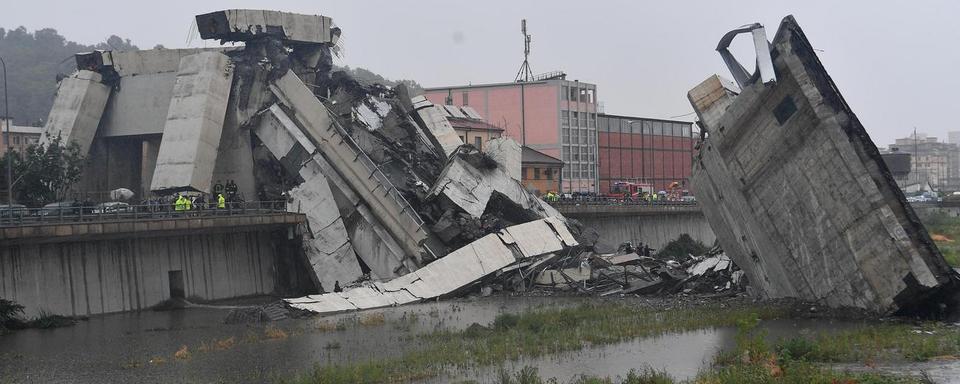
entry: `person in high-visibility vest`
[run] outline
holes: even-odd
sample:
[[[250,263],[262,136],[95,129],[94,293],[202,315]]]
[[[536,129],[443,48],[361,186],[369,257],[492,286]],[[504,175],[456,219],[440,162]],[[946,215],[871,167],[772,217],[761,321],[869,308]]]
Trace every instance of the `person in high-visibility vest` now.
[[[225,204],[226,200],[222,193],[220,194],[218,194],[217,201],[217,208],[220,209],[225,209]]]
[[[183,196],[178,194],[178,196],[175,202],[175,211],[183,211],[184,209],[184,200]]]
[[[187,211],[191,210],[192,208],[192,203],[190,199],[188,198],[184,198],[183,201],[184,201],[183,206],[184,204],[184,210]]]

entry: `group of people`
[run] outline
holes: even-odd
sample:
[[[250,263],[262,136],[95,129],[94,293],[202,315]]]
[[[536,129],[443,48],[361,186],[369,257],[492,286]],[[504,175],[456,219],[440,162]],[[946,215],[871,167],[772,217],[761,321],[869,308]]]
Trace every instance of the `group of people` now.
[[[174,203],[174,211],[189,211],[195,208],[200,209],[204,209],[205,203],[203,196],[186,197],[179,193]],[[217,193],[216,209],[226,209],[226,199],[222,193]]]

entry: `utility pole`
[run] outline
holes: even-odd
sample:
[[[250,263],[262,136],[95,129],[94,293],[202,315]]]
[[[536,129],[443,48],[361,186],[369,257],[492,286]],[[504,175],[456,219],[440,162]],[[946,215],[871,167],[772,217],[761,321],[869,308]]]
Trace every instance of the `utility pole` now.
[[[521,97],[521,145],[526,146],[525,123],[525,90],[524,83],[534,80],[534,77],[528,61],[530,50],[531,35],[527,33],[526,20],[522,18],[521,25],[521,31],[524,38],[524,60],[517,74],[515,81],[520,83]]]
[[[13,181],[12,176],[12,162],[10,154],[10,145],[11,141],[10,132],[10,122],[8,100],[8,89],[6,71],[5,62],[0,56],[0,65],[2,65],[3,72],[4,92],[4,103],[5,107],[4,116],[6,127],[4,139],[5,143],[5,150],[7,174],[6,173],[8,198],[7,200],[9,209],[12,209],[12,185]]]

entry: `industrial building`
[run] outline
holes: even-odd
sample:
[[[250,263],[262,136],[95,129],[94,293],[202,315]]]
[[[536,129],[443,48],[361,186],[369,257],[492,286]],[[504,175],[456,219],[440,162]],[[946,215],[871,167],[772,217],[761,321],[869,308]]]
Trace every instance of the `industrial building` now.
[[[504,135],[514,139],[522,145],[563,161],[564,165],[560,179],[560,189],[565,192],[598,192],[597,155],[596,143],[598,110],[596,85],[577,81],[566,80],[566,75],[558,72],[536,77],[530,81],[428,88],[423,95],[434,104],[468,106],[476,110],[483,119],[504,129]]]
[[[666,189],[676,181],[682,188],[686,188],[690,175],[694,139],[690,122],[654,119],[608,114],[598,114],[599,190],[603,193],[609,192],[613,183],[624,182],[647,185],[657,191]]]
[[[923,184],[927,183],[936,190],[945,191],[953,191],[960,190],[960,147],[955,143],[940,142],[938,138],[921,132],[912,134],[908,137],[896,139],[894,143],[887,148],[889,152],[907,153],[912,155],[912,166],[910,178],[910,184]]]

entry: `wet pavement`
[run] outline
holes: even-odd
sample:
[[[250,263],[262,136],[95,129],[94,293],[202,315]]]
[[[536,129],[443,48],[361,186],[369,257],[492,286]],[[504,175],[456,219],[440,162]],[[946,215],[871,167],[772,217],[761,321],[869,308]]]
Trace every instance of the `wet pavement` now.
[[[412,336],[441,329],[463,329],[473,323],[490,324],[499,313],[516,313],[536,308],[573,306],[592,299],[535,297],[501,297],[426,303],[365,312],[301,319],[291,319],[269,324],[223,324],[227,309],[193,308],[175,311],[127,313],[96,316],[71,327],[48,330],[24,330],[0,337],[0,383],[22,383],[45,382],[68,383],[270,382],[308,370],[316,364],[338,364],[395,357],[417,348],[420,341]],[[708,366],[716,352],[735,346],[735,328],[716,328],[667,335],[538,358],[508,362],[503,368],[517,370],[529,365],[537,368],[545,377],[557,377],[562,382],[581,374],[615,377],[625,375],[632,368],[650,367],[665,370],[678,379],[689,378]],[[823,320],[778,320],[762,322],[760,326],[772,338],[788,337],[804,333],[853,327],[858,323]],[[500,367],[483,367],[460,371],[429,381],[438,383],[460,380],[492,381]],[[947,362],[946,370],[932,366],[938,378],[955,376],[960,364]]]

